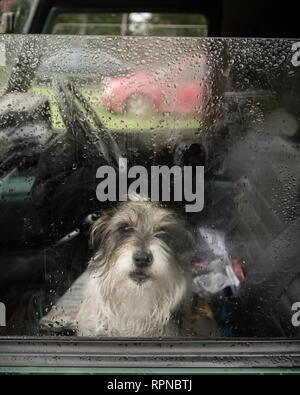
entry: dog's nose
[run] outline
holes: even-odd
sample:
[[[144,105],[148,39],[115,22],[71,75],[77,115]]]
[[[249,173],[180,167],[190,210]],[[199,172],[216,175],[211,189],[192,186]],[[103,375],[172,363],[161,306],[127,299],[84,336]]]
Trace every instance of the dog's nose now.
[[[147,267],[151,265],[153,261],[153,256],[151,252],[150,251],[140,250],[139,250],[134,253],[133,258],[135,265],[140,268]]]

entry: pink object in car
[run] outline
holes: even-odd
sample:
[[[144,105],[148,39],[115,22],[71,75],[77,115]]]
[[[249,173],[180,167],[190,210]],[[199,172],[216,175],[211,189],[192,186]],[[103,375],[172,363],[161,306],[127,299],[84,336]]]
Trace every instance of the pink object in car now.
[[[110,110],[118,112],[126,111],[129,115],[140,115],[153,113],[154,111],[176,113],[201,113],[208,94],[205,83],[206,71],[206,58],[203,56],[195,56],[181,59],[175,63],[164,66],[157,67],[151,70],[147,69],[137,71],[135,74],[129,77],[121,77],[110,79],[104,86],[101,95],[102,100],[106,107]]]

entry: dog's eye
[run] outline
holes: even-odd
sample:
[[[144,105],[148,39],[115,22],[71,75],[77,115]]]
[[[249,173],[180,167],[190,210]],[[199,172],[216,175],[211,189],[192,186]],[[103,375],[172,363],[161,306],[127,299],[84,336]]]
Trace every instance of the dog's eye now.
[[[127,233],[131,231],[132,229],[132,227],[127,224],[123,224],[125,225],[121,225],[119,228],[119,231],[123,233]]]
[[[168,227],[166,226],[164,226],[157,229],[158,234],[159,233],[164,233],[168,232]]]
[[[168,228],[166,227],[161,227],[157,229],[155,233],[157,236],[163,235],[167,233],[168,233]]]

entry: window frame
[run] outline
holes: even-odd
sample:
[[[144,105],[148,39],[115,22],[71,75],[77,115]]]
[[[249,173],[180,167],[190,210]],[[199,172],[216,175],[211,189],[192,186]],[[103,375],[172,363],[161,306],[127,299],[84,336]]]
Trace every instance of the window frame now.
[[[292,369],[294,373],[300,372],[300,340],[256,340],[242,339],[234,341],[226,340],[166,340],[162,341],[152,340],[126,340],[122,339],[106,340],[100,340],[84,338],[78,341],[71,338],[48,338],[0,337],[0,374],[1,367],[45,367],[50,368],[57,367],[95,368],[108,369],[123,368],[134,370],[139,369],[159,369],[159,373],[164,369],[188,369],[188,372],[193,372],[195,368],[200,369],[216,368],[221,369],[253,368],[266,369]]]

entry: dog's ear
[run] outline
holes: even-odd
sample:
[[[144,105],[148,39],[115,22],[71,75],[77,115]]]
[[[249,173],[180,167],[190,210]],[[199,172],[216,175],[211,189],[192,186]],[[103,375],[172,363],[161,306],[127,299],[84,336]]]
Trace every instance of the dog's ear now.
[[[101,215],[100,218],[95,221],[91,228],[90,239],[90,245],[92,249],[98,249],[104,242],[108,234],[108,224],[112,216],[112,212],[106,212]]]

